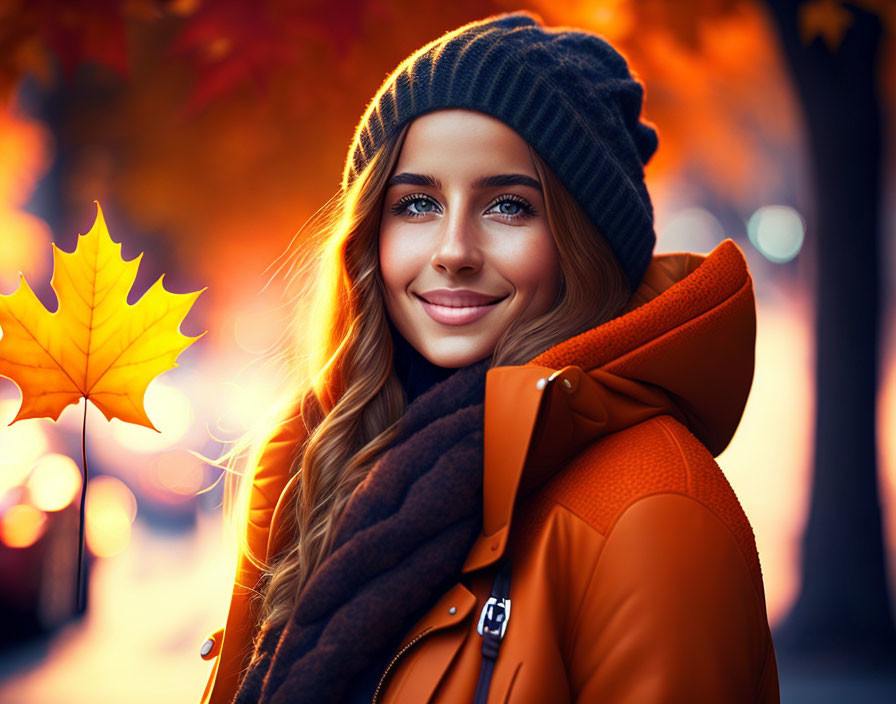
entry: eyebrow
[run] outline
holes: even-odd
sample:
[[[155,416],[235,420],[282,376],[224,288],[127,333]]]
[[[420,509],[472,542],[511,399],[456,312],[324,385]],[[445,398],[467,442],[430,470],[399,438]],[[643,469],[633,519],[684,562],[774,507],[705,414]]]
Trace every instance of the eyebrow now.
[[[475,190],[481,190],[489,188],[520,185],[531,187],[542,193],[542,186],[538,180],[523,174],[516,173],[512,174],[500,174],[482,177],[476,180],[472,185]],[[403,184],[421,186],[427,186],[438,189],[442,188],[441,182],[436,178],[430,175],[402,172],[392,177],[386,187],[390,187]]]

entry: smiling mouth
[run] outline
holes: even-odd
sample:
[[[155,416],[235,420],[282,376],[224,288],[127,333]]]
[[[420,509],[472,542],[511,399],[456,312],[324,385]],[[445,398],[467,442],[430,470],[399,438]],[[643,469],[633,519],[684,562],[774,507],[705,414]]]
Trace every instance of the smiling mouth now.
[[[435,295],[428,298],[416,293],[414,295],[421,300],[431,305],[447,308],[475,308],[486,307],[497,303],[507,297],[507,295],[490,298],[477,294],[476,300],[465,299],[463,297],[453,300],[443,298]]]
[[[490,312],[502,301],[506,299],[507,295],[495,298],[486,302],[470,305],[464,300],[452,301],[448,300],[443,303],[435,303],[431,302],[419,294],[414,294],[420,302],[426,313],[436,322],[446,325],[465,325],[479,320]]]

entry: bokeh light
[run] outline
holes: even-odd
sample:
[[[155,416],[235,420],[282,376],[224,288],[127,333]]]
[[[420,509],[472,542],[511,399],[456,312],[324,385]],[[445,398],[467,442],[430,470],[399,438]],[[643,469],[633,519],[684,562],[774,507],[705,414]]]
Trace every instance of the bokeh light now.
[[[28,504],[16,504],[3,513],[0,517],[0,539],[7,546],[11,548],[26,548],[35,543],[42,535],[46,526],[46,515],[40,510]]]
[[[101,476],[90,480],[87,488],[85,533],[87,546],[96,557],[111,557],[124,551],[130,542],[131,526],[136,516],[137,506],[135,497],[128,487],[117,478],[109,476]]]
[[[160,483],[173,493],[185,497],[194,496],[203,486],[204,473],[202,464],[197,458],[185,451],[172,451],[160,455],[156,464],[156,474]]]
[[[179,503],[195,496],[204,486],[204,467],[201,461],[185,450],[173,449],[160,454],[151,465],[139,473],[140,489],[156,500],[168,503]]]
[[[670,215],[658,232],[656,252],[689,252],[708,253],[725,238],[723,227],[717,218],[704,208],[693,207],[680,210]]]
[[[787,262],[795,258],[802,248],[805,235],[805,223],[801,215],[791,206],[773,205],[759,208],[748,220],[747,229],[750,242],[768,259],[777,263]]]
[[[10,489],[21,484],[27,477],[34,463],[47,451],[49,444],[44,428],[45,422],[38,419],[21,420],[12,425],[8,425],[18,411],[20,400],[0,400],[0,496]]]
[[[49,162],[50,140],[48,131],[38,123],[26,121],[8,109],[0,109],[0,230],[3,234],[3,245],[0,249],[0,293],[10,293],[19,286],[19,272],[24,272],[32,282],[44,277],[51,261],[50,232],[46,223],[38,217],[18,209],[26,202],[36,183],[46,170]]]
[[[132,451],[144,453],[154,453],[167,448],[182,438],[189,430],[194,418],[191,401],[187,395],[178,388],[155,379],[147,388],[144,401],[144,406],[148,416],[159,432],[149,428],[113,419],[110,423],[113,435],[119,444]]]
[[[29,492],[30,502],[36,507],[46,512],[58,511],[69,505],[76,496],[82,485],[81,473],[77,465],[70,457],[55,453],[50,453],[40,458],[34,466],[28,479],[27,484]]]
[[[24,273],[28,281],[39,281],[46,276],[48,267],[51,237],[49,229],[44,221],[30,214],[10,209],[5,209],[0,204],[0,229],[3,233],[3,245],[0,249],[0,293],[7,294],[14,292],[20,285],[20,272]]]
[[[217,385],[212,396],[218,400],[214,407],[217,414],[215,418],[215,432],[232,433],[241,433],[253,427],[270,413],[272,400],[278,397],[278,391],[276,381],[259,373],[253,378],[240,383],[236,382],[229,382]]]

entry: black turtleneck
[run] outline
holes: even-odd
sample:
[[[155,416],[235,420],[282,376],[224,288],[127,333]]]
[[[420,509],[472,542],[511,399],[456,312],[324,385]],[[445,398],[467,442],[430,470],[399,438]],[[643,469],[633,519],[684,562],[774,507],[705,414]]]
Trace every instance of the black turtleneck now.
[[[390,322],[389,326],[394,348],[393,363],[396,374],[405,391],[408,405],[435,384],[446,379],[458,370],[455,368],[441,367],[430,362],[405,339]]]

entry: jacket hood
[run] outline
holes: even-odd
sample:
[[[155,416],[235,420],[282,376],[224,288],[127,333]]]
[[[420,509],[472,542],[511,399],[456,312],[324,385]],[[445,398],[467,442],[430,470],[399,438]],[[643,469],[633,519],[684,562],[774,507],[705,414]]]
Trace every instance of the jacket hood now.
[[[464,567],[464,573],[487,566],[503,555],[515,501],[550,478],[567,461],[596,439],[661,414],[671,415],[684,424],[716,457],[728,445],[739,423],[753,381],[756,319],[752,283],[742,251],[728,238],[707,255],[680,253],[655,255],[623,315],[552,347],[523,366],[493,368],[488,372],[485,403],[484,500],[483,531]]]
[[[752,283],[742,251],[728,238],[707,255],[684,253],[655,255],[642,282],[623,315],[550,349],[531,361],[529,365],[556,368],[578,366],[594,381],[612,387],[622,378],[641,388],[634,398],[637,403],[648,390],[654,392],[643,398],[649,403],[662,396],[665,404],[716,457],[729,443],[739,423],[751,387],[754,370],[756,318]],[[607,412],[624,410],[616,406],[627,404],[626,391],[620,389],[621,395],[609,395]]]

